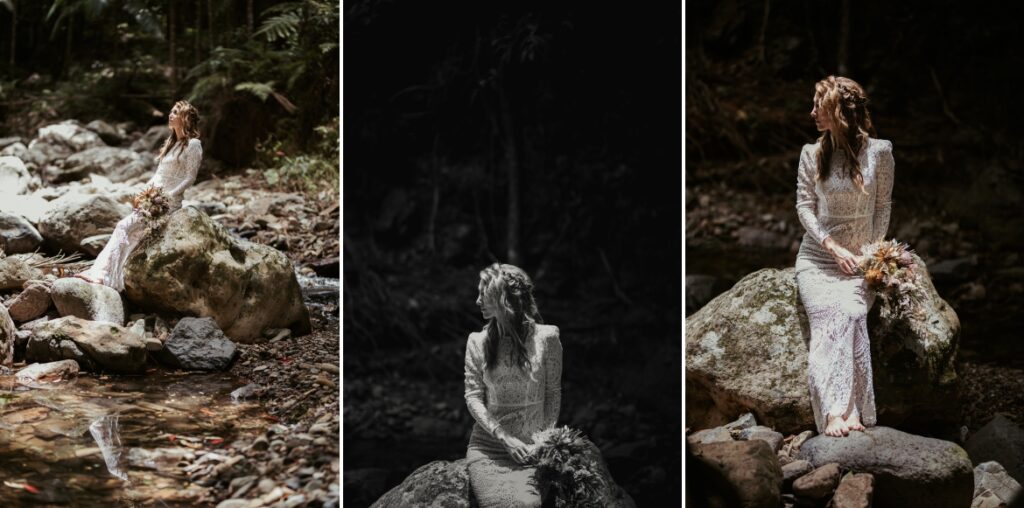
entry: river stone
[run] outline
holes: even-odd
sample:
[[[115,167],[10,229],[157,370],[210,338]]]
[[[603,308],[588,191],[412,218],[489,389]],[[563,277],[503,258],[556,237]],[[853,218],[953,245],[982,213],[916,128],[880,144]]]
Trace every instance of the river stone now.
[[[778,452],[782,448],[783,442],[785,438],[782,434],[764,426],[756,426],[738,431],[738,437],[742,440],[761,440],[767,442],[774,452]]]
[[[1019,482],[1024,482],[1024,431],[1012,421],[1001,414],[997,414],[993,419],[968,439],[964,447],[975,465],[990,461],[996,461],[1004,467],[1007,473]]]
[[[109,240],[112,235],[110,234],[102,234],[84,238],[80,243],[80,248],[90,256],[97,257]]]
[[[797,479],[805,475],[814,471],[814,466],[809,462],[805,460],[796,460],[781,466],[783,478],[783,490],[790,490],[793,482]]]
[[[24,143],[20,142],[16,142],[3,148],[0,152],[0,156],[10,156],[17,157],[23,161],[27,151],[27,147]]]
[[[765,269],[750,274],[686,320],[686,346],[687,426],[701,428],[717,426],[744,412],[753,412],[760,422],[788,435],[815,427],[807,383],[807,355],[810,333],[805,311],[799,301],[794,269],[783,270]],[[876,307],[869,315],[869,323],[877,410],[880,421],[894,423],[931,418],[953,418],[958,412],[954,409],[957,377],[954,368],[960,328],[956,314],[936,293],[923,262],[915,257],[919,267],[919,279],[925,294],[922,317],[883,321]]]
[[[12,156],[0,156],[0,195],[6,199],[6,196],[13,195],[27,194],[31,183],[31,176],[22,160],[20,158]]]
[[[105,146],[105,144],[97,134],[87,129],[75,120],[68,120],[63,122],[46,126],[39,129],[37,137],[29,143],[26,154],[27,162],[31,162],[40,167],[56,162],[78,152],[91,148]]]
[[[81,179],[88,175],[99,174],[114,182],[123,182],[151,170],[155,165],[152,156],[144,155],[128,149],[107,146],[88,149],[70,156],[64,160],[53,182],[63,182]]]
[[[27,385],[31,385],[44,382],[54,382],[68,379],[75,376],[79,373],[79,364],[74,360],[63,360],[54,362],[32,364],[17,372],[16,378],[21,383]]]
[[[80,245],[83,239],[99,234],[112,233],[117,223],[131,212],[130,206],[118,202],[107,195],[99,195],[75,193],[67,193],[54,201],[38,224],[39,231],[47,242],[67,253],[82,251]]]
[[[792,484],[793,493],[799,498],[819,502],[830,496],[839,483],[841,471],[838,464],[834,463],[830,463],[819,467],[810,473],[798,477]]]
[[[43,316],[49,308],[52,302],[50,295],[50,290],[51,282],[44,280],[30,280],[25,283],[22,292],[10,303],[9,310],[11,316],[14,321],[22,323],[30,321]]]
[[[1008,504],[1021,495],[1021,484],[1006,472],[1002,465],[994,461],[988,461],[977,465],[974,469],[974,495],[976,500],[986,492],[990,492],[1002,502]]]
[[[948,507],[952,508],[970,506],[974,483],[972,466],[966,452],[955,443],[906,433],[887,427],[870,427],[862,432],[852,432],[846,437],[815,436],[803,444],[796,458],[809,461],[816,466],[832,463],[838,463],[843,469],[875,474],[874,504],[879,508],[911,506]]]
[[[61,316],[75,316],[86,320],[111,322],[120,325],[124,325],[124,312],[122,300],[118,292],[112,288],[104,285],[91,283],[79,278],[68,277],[56,280],[51,286],[50,295],[55,304],[57,309]]]
[[[187,317],[181,319],[174,328],[160,351],[155,353],[155,357],[162,363],[175,368],[186,370],[202,370],[206,371],[227,370],[237,354],[235,344],[227,339],[212,318],[195,318]]]
[[[127,261],[125,280],[125,294],[130,301],[142,307],[157,311],[213,318],[228,337],[237,342],[247,343],[259,340],[264,329],[288,327],[297,335],[305,335],[311,331],[309,316],[290,260],[281,252],[271,247],[250,242],[231,235],[225,228],[197,209],[189,206],[170,214],[161,226],[146,236]]]
[[[15,346],[17,329],[14,322],[11,318],[6,307],[0,302],[0,366],[5,366],[9,367],[13,364],[14,350]]]
[[[697,432],[687,437],[687,442],[692,445],[697,444],[704,444],[716,442],[726,442],[734,440],[729,430],[723,426],[710,429],[705,429]]]
[[[118,131],[115,127],[104,121],[100,120],[93,120],[86,125],[86,128],[94,132],[108,145],[115,146],[119,145],[124,142],[125,139],[122,133]]]
[[[846,475],[842,480],[836,490],[831,502],[830,508],[871,508],[874,489],[874,477],[870,474],[860,473]]]
[[[0,211],[0,250],[8,254],[15,254],[33,252],[41,245],[43,238],[33,225],[23,217],[17,214]]]
[[[695,458],[721,472],[738,496],[740,503],[744,508],[779,507],[781,498],[782,472],[774,453],[768,443],[757,441],[737,441],[712,443],[692,446]]]
[[[68,359],[76,360],[82,370],[91,372],[108,371],[119,373],[137,373],[144,370],[147,356],[143,339],[122,326],[107,322],[91,321],[72,316],[67,316],[39,324],[34,328],[26,349],[26,360],[30,362],[44,362]]]
[[[470,486],[466,459],[461,459],[452,462],[435,461],[418,468],[400,484],[393,488],[372,504],[370,508],[396,508],[410,506],[439,506],[455,508],[478,506]]]
[[[21,256],[8,256],[0,259],[0,291],[22,288],[27,281],[35,279],[41,279],[43,275],[42,271],[34,267],[29,263],[28,258]]]
[[[170,128],[165,125],[157,125],[149,128],[145,134],[144,134],[131,145],[130,149],[139,152],[158,152],[165,141],[170,135]]]

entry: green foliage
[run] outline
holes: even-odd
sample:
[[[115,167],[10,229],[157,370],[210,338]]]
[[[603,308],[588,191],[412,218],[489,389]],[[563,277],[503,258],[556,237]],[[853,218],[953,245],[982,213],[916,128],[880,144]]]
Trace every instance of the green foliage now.
[[[324,190],[336,190],[340,182],[339,137],[339,120],[336,116],[333,120],[314,129],[318,139],[311,153],[291,155],[294,151],[287,143],[273,136],[258,145],[258,164],[264,168],[263,175],[269,185],[281,190],[314,193]]]

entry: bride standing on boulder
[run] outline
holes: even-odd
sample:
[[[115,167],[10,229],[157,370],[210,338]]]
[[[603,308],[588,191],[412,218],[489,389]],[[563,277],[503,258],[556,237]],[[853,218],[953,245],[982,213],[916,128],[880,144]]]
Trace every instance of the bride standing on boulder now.
[[[198,132],[199,114],[196,108],[187,101],[178,101],[169,113],[168,122],[171,132],[156,159],[158,166],[154,175],[147,184],[147,189],[158,189],[160,197],[164,200],[165,215],[180,208],[184,191],[195,182],[202,157],[202,148]],[[120,292],[124,289],[124,266],[127,258],[138,244],[146,230],[147,222],[155,219],[148,209],[133,208],[133,212],[119,222],[102,251],[89,269],[74,276],[90,282],[109,286]]]
[[[889,225],[894,168],[891,141],[872,138],[874,130],[866,105],[868,100],[862,87],[849,78],[830,76],[816,84],[811,115],[821,136],[816,143],[803,146],[799,161],[796,209],[806,232],[802,240],[795,265],[798,289],[810,323],[811,335],[808,362],[808,379],[813,410],[818,432],[831,436],[845,436],[852,430],[861,431],[877,422],[866,314],[875,300],[862,275],[858,275],[858,256],[863,245],[883,239]]]

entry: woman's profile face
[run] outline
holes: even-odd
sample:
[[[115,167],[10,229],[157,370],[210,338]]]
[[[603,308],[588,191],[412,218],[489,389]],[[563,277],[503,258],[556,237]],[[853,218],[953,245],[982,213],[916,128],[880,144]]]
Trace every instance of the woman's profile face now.
[[[486,284],[482,279],[478,286],[478,296],[476,303],[480,309],[483,319],[491,319],[494,315],[493,310],[491,307],[489,300],[485,295]]]
[[[816,128],[819,132],[823,132],[829,130],[831,125],[827,114],[826,114],[819,109],[820,98],[819,94],[815,94],[812,105],[812,109],[810,116],[814,119]]]
[[[168,120],[168,124],[172,129],[177,128],[181,126],[180,108],[176,104],[172,109],[169,114]]]

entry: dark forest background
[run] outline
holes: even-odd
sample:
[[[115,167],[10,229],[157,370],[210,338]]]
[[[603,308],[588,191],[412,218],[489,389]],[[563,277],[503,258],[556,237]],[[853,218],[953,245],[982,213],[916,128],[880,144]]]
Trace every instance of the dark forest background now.
[[[466,336],[483,325],[475,301],[479,270],[496,260],[523,266],[535,280],[539,307],[546,321],[561,327],[565,362],[561,423],[580,428],[601,447],[615,477],[642,506],[680,500],[680,288],[681,223],[679,206],[681,45],[678,6],[638,9],[501,2],[427,4],[419,2],[362,1],[345,4],[344,239],[345,502],[368,503],[429,460],[462,458],[472,422],[463,402],[463,364]]]
[[[830,74],[845,75],[864,85],[870,98],[869,107],[879,138],[892,140],[896,165],[892,218],[888,236],[909,243],[925,261],[941,296],[955,308],[962,325],[957,369],[963,383],[962,424],[976,430],[999,411],[1024,422],[1024,399],[1019,388],[1024,376],[1024,344],[1018,339],[1024,330],[1024,272],[1021,268],[1024,135],[1019,87],[1024,39],[1016,21],[1024,9],[1019,3],[727,0],[719,2],[688,2],[686,28],[686,314],[690,314],[744,276],[760,268],[792,266],[804,230],[795,213],[796,168],[801,147],[819,137],[809,116],[815,82]]]

